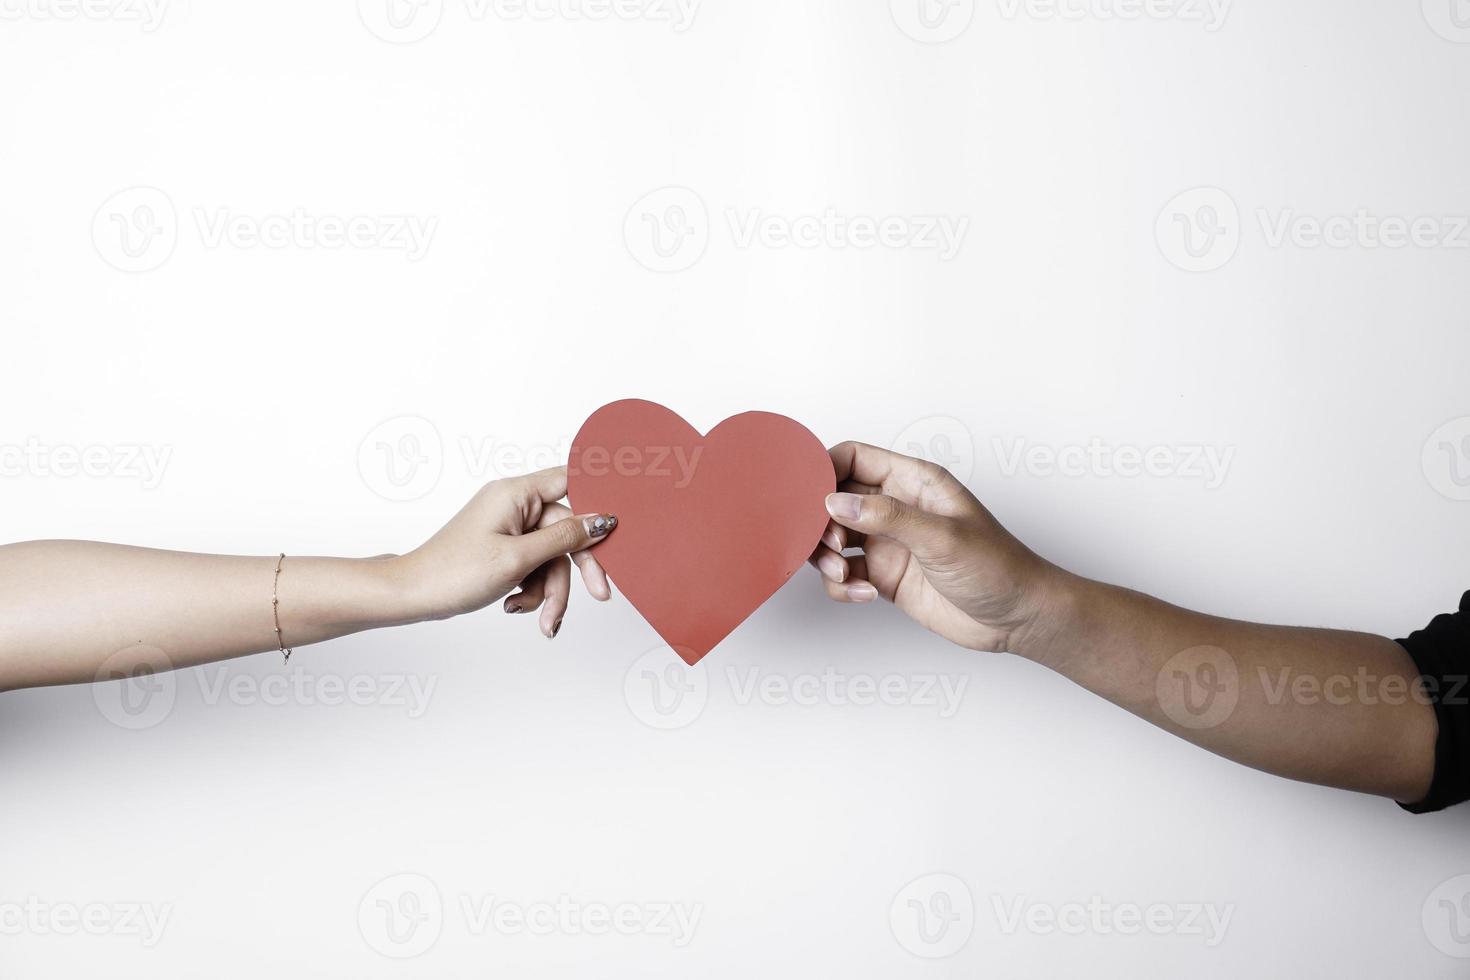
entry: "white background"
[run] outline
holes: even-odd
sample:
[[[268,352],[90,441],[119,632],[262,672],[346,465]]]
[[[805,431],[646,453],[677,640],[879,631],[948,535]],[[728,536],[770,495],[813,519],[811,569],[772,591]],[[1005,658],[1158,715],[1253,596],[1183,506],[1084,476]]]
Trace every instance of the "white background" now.
[[[1067,567],[1225,615],[1406,634],[1468,588],[1466,234],[1454,219],[1470,210],[1470,47],[1448,1],[1241,3],[1223,11],[1164,1],[1127,20],[1110,4],[935,3],[926,29],[914,1],[700,3],[690,23],[634,3],[633,18],[432,0],[395,31],[382,3],[170,3],[149,23],[120,0],[87,7],[0,1],[0,316],[7,358],[0,398],[0,541],[70,536],[233,553],[371,554],[414,547],[487,479],[558,461],[582,418],[617,396],[658,399],[702,429],[753,407],[796,416],[828,443],[853,438],[943,457],[1026,542]],[[1412,818],[1386,801],[1278,781],[1206,755],[1020,660],[957,650],[884,608],[835,607],[807,570],[706,660],[679,712],[660,716],[649,685],[663,676],[654,634],[625,603],[576,600],[554,643],[495,609],[457,621],[345,639],[297,653],[288,672],[269,655],[175,676],[126,704],[116,684],[0,696],[0,976],[647,977],[1458,976],[1467,878],[1467,811]],[[967,221],[958,254],[827,237],[809,248],[740,235],[752,213],[791,227],[828,210],[845,218]],[[477,926],[485,899],[523,909],[562,898],[579,908],[698,909],[693,938],[653,926],[633,935]],[[1337,248],[1271,234],[1282,217],[1322,221],[1362,210],[1378,218],[1430,218],[1440,237],[1394,249],[1356,233]],[[1093,462],[1068,475],[1012,452],[1089,446],[1165,448],[1172,467],[1133,477]],[[311,220],[364,218],[365,243],[334,247],[300,228],[263,246],[248,231],[297,212]],[[1112,908],[1079,928],[1007,927],[1012,909]],[[1120,935],[1130,907],[1160,906],[1176,927]],[[393,246],[395,215],[434,229],[422,254]],[[1199,446],[1230,457],[1219,481],[1183,462]],[[133,904],[169,915],[160,937],[127,926]],[[1230,916],[1223,936],[1184,919],[1196,904]],[[384,907],[409,912],[419,897],[419,928],[387,934]],[[919,692],[942,681],[963,692],[950,715]],[[887,679],[901,703],[861,703],[850,694]],[[800,704],[779,691],[826,673],[831,683]],[[100,916],[99,935],[65,934],[69,912]]]

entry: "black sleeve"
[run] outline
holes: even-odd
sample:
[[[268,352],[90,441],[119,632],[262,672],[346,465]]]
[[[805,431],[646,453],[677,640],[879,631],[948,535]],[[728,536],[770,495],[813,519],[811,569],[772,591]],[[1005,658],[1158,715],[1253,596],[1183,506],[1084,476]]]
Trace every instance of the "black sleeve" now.
[[[1438,732],[1433,780],[1428,795],[1416,804],[1399,804],[1410,812],[1421,813],[1436,811],[1470,798],[1470,685],[1466,682],[1470,667],[1470,591],[1462,597],[1458,613],[1438,615],[1426,627],[1397,642],[1409,652],[1423,680],[1424,692],[1432,701],[1438,722]]]

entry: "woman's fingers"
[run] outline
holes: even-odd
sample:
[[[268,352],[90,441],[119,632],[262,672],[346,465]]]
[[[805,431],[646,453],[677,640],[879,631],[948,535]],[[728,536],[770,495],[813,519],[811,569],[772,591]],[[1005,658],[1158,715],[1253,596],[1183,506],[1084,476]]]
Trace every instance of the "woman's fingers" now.
[[[509,614],[518,614],[531,612],[540,607],[545,597],[546,582],[551,563],[548,562],[536,568],[519,583],[519,591],[507,596],[503,604],[504,611]]]
[[[597,544],[617,528],[617,519],[614,515],[586,514],[573,517],[569,516],[555,521],[512,539],[511,545],[518,553],[522,567],[536,567],[556,557],[587,549]]]
[[[542,634],[549,639],[554,639],[561,627],[563,618],[567,610],[570,590],[570,574],[571,562],[564,556],[560,556],[549,563],[545,577],[545,603],[540,615],[539,624]]]
[[[571,560],[577,565],[588,593],[599,601],[608,601],[611,597],[611,589],[606,573],[589,549],[571,552]],[[538,527],[544,527],[573,516],[571,511],[565,504],[553,503],[545,507]]]
[[[578,568],[587,591],[594,599],[605,602],[611,598],[611,588],[606,572],[589,551],[572,552],[571,558]]]

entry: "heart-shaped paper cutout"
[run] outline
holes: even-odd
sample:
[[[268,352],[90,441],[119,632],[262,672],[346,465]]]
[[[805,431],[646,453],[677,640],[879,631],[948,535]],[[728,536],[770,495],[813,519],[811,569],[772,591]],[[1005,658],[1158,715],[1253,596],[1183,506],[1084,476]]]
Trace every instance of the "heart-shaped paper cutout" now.
[[[826,526],[825,496],[835,490],[835,472],[824,445],[795,420],[773,413],[749,412],[728,418],[703,437],[675,412],[647,400],[616,401],[595,411],[573,439],[568,469],[568,498],[576,512],[616,514],[619,527],[593,552],[620,590],[671,647],[691,666],[704,656],[782,586],[813,552]]]

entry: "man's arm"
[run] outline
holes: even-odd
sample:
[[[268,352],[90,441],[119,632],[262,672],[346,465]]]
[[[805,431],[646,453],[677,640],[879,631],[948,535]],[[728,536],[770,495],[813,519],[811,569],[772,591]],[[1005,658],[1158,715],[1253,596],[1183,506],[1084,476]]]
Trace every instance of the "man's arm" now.
[[[1040,663],[1149,721],[1222,756],[1277,775],[1414,802],[1428,793],[1434,774],[1437,725],[1435,711],[1418,687],[1418,670],[1404,649],[1384,637],[1341,631],[1257,625],[1191,612],[1138,593],[1074,576],[1037,556],[1007,532],[964,486],[938,466],[865,445],[845,442],[832,450],[840,491],[827,499],[832,522],[812,560],[822,572],[829,596],[841,602],[866,602],[883,595],[922,625],[972,650],[1009,651]]]
[[[1381,636],[1346,631],[1261,625],[1196,613],[1132,591],[1058,572],[1047,587],[1053,592],[1033,628],[1016,632],[1015,652],[1048,667],[1156,725],[1227,758],[1276,775],[1414,802],[1427,794],[1433,776],[1437,727],[1434,710],[1419,690],[1417,669],[1403,647]]]

